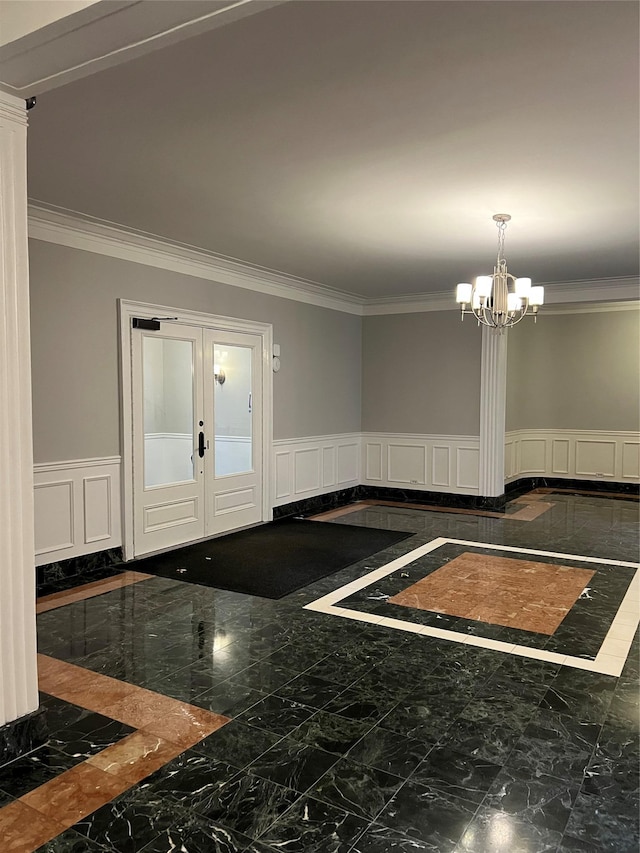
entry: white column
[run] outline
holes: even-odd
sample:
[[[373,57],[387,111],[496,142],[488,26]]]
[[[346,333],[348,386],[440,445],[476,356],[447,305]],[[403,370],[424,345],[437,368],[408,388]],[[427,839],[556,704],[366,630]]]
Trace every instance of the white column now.
[[[26,144],[27,122],[24,100],[0,92],[0,725],[10,722],[38,708],[35,618],[35,586],[33,516],[33,474],[27,220]]]
[[[504,492],[504,456],[506,401],[507,332],[499,333],[483,325],[482,331],[481,376],[480,425],[479,484],[479,495],[490,497],[501,496]]]

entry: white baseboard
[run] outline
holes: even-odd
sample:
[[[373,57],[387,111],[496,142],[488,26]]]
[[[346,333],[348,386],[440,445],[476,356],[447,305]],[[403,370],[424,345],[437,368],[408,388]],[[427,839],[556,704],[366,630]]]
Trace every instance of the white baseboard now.
[[[633,432],[580,431],[539,429],[535,430],[514,430],[505,435],[505,477],[507,482],[523,476],[531,476],[591,480],[628,483],[640,483],[640,433]]]
[[[109,457],[34,465],[35,539],[35,564],[41,565],[116,547],[121,546],[121,530],[120,457]]]

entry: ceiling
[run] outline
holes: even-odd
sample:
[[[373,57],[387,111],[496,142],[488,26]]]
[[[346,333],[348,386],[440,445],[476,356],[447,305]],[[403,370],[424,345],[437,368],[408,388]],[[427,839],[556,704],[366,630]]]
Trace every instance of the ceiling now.
[[[477,274],[491,272],[498,240],[492,214],[511,213],[505,245],[510,271],[540,283],[607,279],[638,275],[639,194],[638,157],[638,3],[612,0],[462,1],[346,0],[292,0],[41,94],[29,116],[28,169],[30,198],[372,299],[448,291]]]

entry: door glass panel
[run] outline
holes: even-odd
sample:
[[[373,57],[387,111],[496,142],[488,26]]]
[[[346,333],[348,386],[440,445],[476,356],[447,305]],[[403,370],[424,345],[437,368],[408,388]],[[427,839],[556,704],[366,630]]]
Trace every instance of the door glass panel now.
[[[193,341],[144,336],[143,341],[144,442],[144,464],[145,488],[194,480],[194,404],[193,395]]]
[[[215,465],[216,477],[249,472],[253,469],[252,456],[252,348],[225,344],[216,345],[214,347],[214,377]]]

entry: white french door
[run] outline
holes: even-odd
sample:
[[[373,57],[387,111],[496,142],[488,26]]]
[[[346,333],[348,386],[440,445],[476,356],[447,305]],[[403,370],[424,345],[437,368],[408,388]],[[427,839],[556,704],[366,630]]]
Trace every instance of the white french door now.
[[[133,480],[133,543],[134,557],[263,521],[263,395],[262,391],[263,341],[260,335],[162,321],[131,329],[131,361]]]
[[[206,416],[205,487],[206,535],[221,533],[260,521],[262,508],[262,417],[263,407],[261,373],[262,366],[261,337],[256,335],[208,329],[204,331],[204,403]]]

